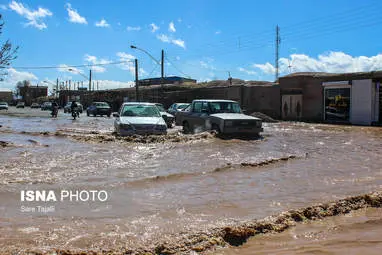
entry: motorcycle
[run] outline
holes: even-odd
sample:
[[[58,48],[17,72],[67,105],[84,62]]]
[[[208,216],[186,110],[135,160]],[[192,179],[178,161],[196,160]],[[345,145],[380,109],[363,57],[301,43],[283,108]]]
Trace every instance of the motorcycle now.
[[[58,106],[53,106],[51,114],[52,118],[57,118],[58,112]]]
[[[74,121],[75,119],[80,117],[80,114],[78,108],[77,107],[75,108],[71,111],[73,119]]]

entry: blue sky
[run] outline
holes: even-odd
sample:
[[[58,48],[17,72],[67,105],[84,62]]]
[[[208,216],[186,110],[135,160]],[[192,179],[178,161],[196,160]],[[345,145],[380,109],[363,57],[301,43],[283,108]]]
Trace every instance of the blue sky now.
[[[101,89],[114,88],[130,86],[134,80],[134,67],[132,61],[138,58],[140,78],[160,77],[160,66],[142,51],[131,49],[129,45],[133,44],[147,51],[159,61],[162,48],[165,52],[165,76],[187,76],[202,81],[228,78],[228,72],[235,78],[247,80],[262,80],[273,81],[275,77],[275,30],[277,24],[280,28],[280,76],[293,72],[310,71],[339,72],[369,71],[382,69],[382,19],[379,11],[382,7],[382,1],[336,0],[306,1],[269,1],[240,0],[236,1],[208,0],[189,0],[133,1],[128,0],[92,1],[52,1],[48,0],[10,1],[0,0],[0,9],[5,25],[0,38],[1,43],[8,39],[20,47],[17,58],[8,70],[8,75],[0,84],[0,88],[14,88],[18,80],[30,79],[34,85],[43,81],[53,82],[57,79],[62,80],[83,81],[88,74],[89,67],[93,72],[93,79],[99,82]],[[69,65],[107,64],[103,65],[78,67],[74,73],[67,70]],[[107,63],[125,61],[119,65]],[[39,69],[32,67],[53,67]],[[75,72],[82,72],[82,76]]]

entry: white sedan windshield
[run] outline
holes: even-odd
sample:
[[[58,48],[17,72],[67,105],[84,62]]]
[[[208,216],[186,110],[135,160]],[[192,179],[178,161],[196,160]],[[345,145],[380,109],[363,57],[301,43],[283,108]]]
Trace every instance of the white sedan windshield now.
[[[160,113],[156,106],[148,105],[125,105],[122,110],[121,112],[121,116],[142,117],[160,117]]]

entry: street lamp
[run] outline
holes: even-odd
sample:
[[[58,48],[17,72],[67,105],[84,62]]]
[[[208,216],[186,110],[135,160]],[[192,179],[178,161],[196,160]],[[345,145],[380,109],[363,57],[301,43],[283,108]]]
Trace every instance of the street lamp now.
[[[161,66],[161,79],[160,81],[161,87],[163,90],[164,73],[164,51],[162,48],[161,55],[161,62],[160,62],[151,55],[150,53],[143,49],[133,45],[131,45],[130,48],[139,50],[143,52],[148,55],[151,59],[159,65]],[[137,86],[138,82],[136,85]],[[137,65],[136,66],[137,68]]]
[[[89,80],[89,91],[91,91],[91,87],[92,73],[91,68],[89,71],[89,77],[88,77],[77,70],[72,68],[68,68],[68,71],[77,73],[78,74],[82,76],[87,80]]]

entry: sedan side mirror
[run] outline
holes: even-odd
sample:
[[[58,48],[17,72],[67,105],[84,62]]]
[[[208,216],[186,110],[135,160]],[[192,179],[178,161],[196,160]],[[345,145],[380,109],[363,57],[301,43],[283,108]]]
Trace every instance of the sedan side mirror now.
[[[115,112],[112,114],[112,116],[117,118],[120,117],[119,113]]]

